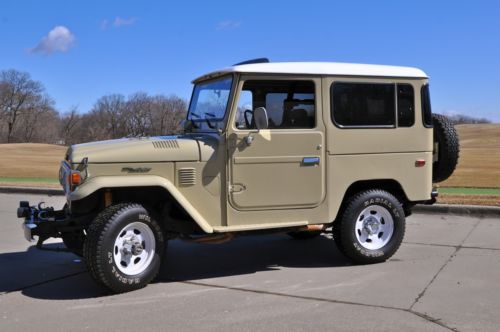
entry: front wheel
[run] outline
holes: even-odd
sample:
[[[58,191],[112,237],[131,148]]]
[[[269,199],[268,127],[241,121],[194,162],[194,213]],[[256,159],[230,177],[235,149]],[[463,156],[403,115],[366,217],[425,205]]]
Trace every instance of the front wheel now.
[[[356,263],[367,264],[382,262],[391,257],[397,250],[402,242],[405,231],[405,215],[401,203],[391,194],[383,190],[369,190],[355,195],[347,205],[340,218],[334,224],[334,239],[340,251]]]
[[[163,234],[161,229],[157,222],[153,219],[145,208],[138,204],[123,203],[111,206],[99,214],[89,228],[84,246],[84,256],[88,269],[95,280],[117,293],[126,292],[144,287],[155,278],[158,273],[165,246]]]

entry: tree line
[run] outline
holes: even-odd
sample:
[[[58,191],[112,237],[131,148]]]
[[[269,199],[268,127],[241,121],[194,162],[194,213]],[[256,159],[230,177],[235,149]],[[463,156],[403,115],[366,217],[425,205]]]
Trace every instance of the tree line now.
[[[465,115],[461,114],[455,114],[446,116],[455,124],[487,124],[492,122],[488,119],[484,118],[478,118]]]
[[[126,97],[120,94],[112,94],[103,96],[96,101],[91,110],[85,113],[78,112],[77,106],[62,113],[56,110],[54,100],[49,96],[41,82],[33,80],[29,73],[12,70],[0,71],[0,143],[20,143],[29,142],[59,144],[66,145],[91,141],[119,138],[129,136],[147,136],[162,135],[179,132],[179,124],[186,114],[187,104],[185,100],[175,95],[150,95],[144,92],[138,92]]]

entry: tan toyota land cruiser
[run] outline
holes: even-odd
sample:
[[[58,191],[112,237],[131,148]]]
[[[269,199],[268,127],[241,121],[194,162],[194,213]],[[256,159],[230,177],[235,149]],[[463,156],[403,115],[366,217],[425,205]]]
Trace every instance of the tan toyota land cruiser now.
[[[330,231],[339,250],[356,263],[365,264],[383,262],[394,254],[402,242],[405,230],[405,218],[416,203],[434,204],[436,194],[433,184],[449,177],[455,168],[458,157],[458,139],[453,126],[445,117],[431,114],[427,74],[417,68],[335,63],[269,63],[266,58],[244,62],[194,79],[194,88],[182,135],[127,138],[71,146],[61,164],[60,179],[68,201],[63,210],[20,202],[18,216],[25,219],[23,226],[28,241],[38,236],[38,248],[50,237],[61,237],[68,249],[83,257],[93,278],[116,293],[145,287],[157,275],[168,240],[178,238],[199,243],[222,243],[240,235],[273,232],[287,233],[294,239],[308,239]]]

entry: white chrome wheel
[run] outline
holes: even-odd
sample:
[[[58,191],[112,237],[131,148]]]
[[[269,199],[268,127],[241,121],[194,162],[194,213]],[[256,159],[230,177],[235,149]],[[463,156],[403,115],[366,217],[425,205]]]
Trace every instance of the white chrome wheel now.
[[[130,275],[138,275],[147,269],[154,257],[156,241],[153,232],[149,226],[141,222],[135,222],[129,224],[122,229],[115,240],[114,248],[113,250],[115,263],[119,270],[125,274]]]
[[[394,231],[394,221],[392,216],[387,209],[379,205],[373,205],[364,209],[359,215],[356,221],[355,228],[356,237],[361,246],[370,250],[377,250],[385,246],[390,240]]]

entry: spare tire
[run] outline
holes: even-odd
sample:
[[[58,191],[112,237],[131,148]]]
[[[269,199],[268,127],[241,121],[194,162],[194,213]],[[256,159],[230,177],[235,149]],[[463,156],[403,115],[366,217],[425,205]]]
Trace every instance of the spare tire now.
[[[433,114],[433,132],[434,140],[433,163],[433,174],[432,178],[434,183],[441,182],[449,178],[455,170],[459,156],[459,140],[458,135],[452,122],[445,116],[438,114]]]

